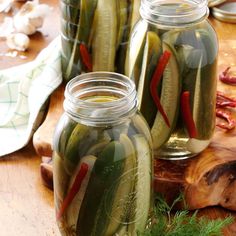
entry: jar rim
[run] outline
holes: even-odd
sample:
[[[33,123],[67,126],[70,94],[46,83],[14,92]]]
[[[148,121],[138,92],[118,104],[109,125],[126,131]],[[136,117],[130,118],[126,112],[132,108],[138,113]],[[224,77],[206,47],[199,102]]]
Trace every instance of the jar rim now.
[[[149,0],[141,0],[140,14],[142,18],[153,24],[157,24],[164,27],[186,27],[186,25],[193,24],[200,22],[209,16],[209,10],[207,0]]]
[[[95,72],[85,73],[75,77],[67,83],[64,95],[65,95],[64,110],[76,119],[84,120],[86,122],[101,123],[99,124],[108,123],[113,123],[119,119],[126,117],[131,112],[137,109],[137,94],[134,82],[130,79],[124,75],[113,72],[98,71],[100,72]],[[97,102],[90,99],[84,99],[88,96],[92,97],[101,94],[110,94],[114,93],[114,99],[102,101]],[[90,94],[95,93],[95,95]]]

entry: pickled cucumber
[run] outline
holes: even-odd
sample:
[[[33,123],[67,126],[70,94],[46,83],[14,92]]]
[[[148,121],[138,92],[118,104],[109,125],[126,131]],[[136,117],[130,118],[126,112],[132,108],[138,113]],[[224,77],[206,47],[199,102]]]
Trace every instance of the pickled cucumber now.
[[[68,141],[68,143],[66,147],[64,159],[65,165],[65,169],[67,170],[68,174],[72,174],[72,172],[74,171],[75,165],[76,167],[78,163],[80,158],[82,157],[82,153],[81,152],[84,147],[84,141],[88,138],[90,134],[90,130],[88,126],[77,124],[73,131],[72,132]]]
[[[131,217],[130,222],[134,222],[132,224],[128,225],[128,229],[129,235],[135,235],[139,232],[142,232],[145,228],[148,222],[149,215],[150,211],[150,205],[152,201],[151,191],[152,181],[152,155],[149,144],[143,135],[137,134],[132,137],[132,141],[134,145],[136,151],[137,159],[137,175],[135,193],[134,200],[130,209],[133,210]]]
[[[110,213],[114,202],[114,198],[118,187],[118,182],[114,184],[114,179],[119,179],[124,169],[125,151],[123,145],[118,141],[111,141],[98,156],[92,172],[81,208],[77,224],[77,234],[83,236],[91,235],[102,236],[107,229],[110,218]],[[109,192],[111,185],[113,190]]]
[[[139,109],[143,115],[146,119],[150,127],[152,127],[157,111],[157,109],[150,92],[150,85],[152,78],[154,72],[158,61],[162,52],[162,48],[161,41],[157,34],[155,32],[149,31],[148,33],[147,31],[146,41],[143,54],[143,60],[141,69],[141,73],[139,77],[138,84],[137,88],[138,94],[137,94],[139,102]]]
[[[116,1],[104,0],[98,0],[95,16],[95,24],[94,37],[92,41],[92,53],[93,67],[93,71],[115,71],[115,58],[117,34],[117,12],[116,7],[117,9]]]
[[[81,157],[80,163],[86,163],[88,166],[88,171],[84,179],[83,180],[79,190],[76,195],[72,201],[69,205],[65,212],[65,215],[68,227],[69,226],[74,226],[74,230],[77,223],[79,213],[80,209],[88,184],[92,171],[92,170],[97,158],[95,156],[89,155],[82,158]],[[80,168],[80,164],[79,164],[76,169],[73,175],[71,176],[69,184],[67,189],[67,194],[69,193],[77,175]]]
[[[167,141],[175,127],[175,124],[177,120],[179,109],[179,100],[181,85],[180,77],[177,59],[176,60],[175,54],[172,50],[167,44],[163,42],[163,51],[166,50],[171,52],[171,56],[163,75],[163,77],[160,100],[164,110],[166,113],[171,127],[168,127],[162,116],[160,112],[157,113],[154,123],[151,129],[151,133],[153,138],[153,143],[154,149],[158,149]]]

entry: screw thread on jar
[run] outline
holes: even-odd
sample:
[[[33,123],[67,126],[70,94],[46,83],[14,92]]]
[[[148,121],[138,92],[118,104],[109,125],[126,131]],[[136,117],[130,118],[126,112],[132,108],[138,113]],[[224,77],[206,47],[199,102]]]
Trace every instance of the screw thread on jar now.
[[[141,0],[140,15],[141,13],[142,18],[146,20],[151,23],[157,24],[164,27],[186,27],[187,24],[195,23],[199,21],[200,22],[209,16],[209,11],[207,3],[207,0],[177,0],[179,1],[173,0]]]
[[[70,81],[66,86],[65,93],[64,110],[75,120],[79,120],[80,123],[96,126],[113,124],[123,122],[123,120],[132,115],[137,109],[137,94],[135,88],[135,84],[127,77],[120,74],[109,72],[93,72],[91,73],[81,74]]]

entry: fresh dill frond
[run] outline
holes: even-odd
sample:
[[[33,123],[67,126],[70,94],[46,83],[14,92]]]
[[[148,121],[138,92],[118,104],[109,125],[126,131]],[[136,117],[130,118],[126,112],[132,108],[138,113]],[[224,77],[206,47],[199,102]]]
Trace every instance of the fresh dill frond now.
[[[155,221],[151,228],[147,229],[142,233],[138,232],[138,236],[222,236],[222,229],[233,222],[233,217],[228,217],[225,219],[221,219],[211,220],[206,217],[198,217],[197,215],[198,211],[197,210],[190,214],[189,210],[183,210],[174,212],[173,209],[178,202],[183,201],[183,195],[180,195],[173,203],[170,207],[161,196],[157,196],[156,202],[156,206],[154,210],[154,217]]]

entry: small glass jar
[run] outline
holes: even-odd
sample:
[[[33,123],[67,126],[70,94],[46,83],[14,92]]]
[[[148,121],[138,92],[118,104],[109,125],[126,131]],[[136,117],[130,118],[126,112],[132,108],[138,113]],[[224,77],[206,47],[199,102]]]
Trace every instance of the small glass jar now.
[[[132,33],[127,54],[126,61],[125,74],[131,78],[135,82],[138,92],[139,108],[141,112],[146,119],[151,129],[151,133],[153,138],[154,152],[155,157],[167,159],[185,159],[196,155],[205,149],[209,144],[214,132],[215,124],[216,74],[218,47],[217,37],[215,32],[207,19],[209,12],[206,0],[141,0],[140,14],[142,18],[135,26]]]
[[[61,31],[62,53],[62,65],[63,77],[66,82],[83,72],[98,71],[115,71],[119,73],[124,73],[124,64],[128,40],[129,40],[131,28],[136,23],[140,16],[139,14],[140,0],[133,0],[131,1],[123,0],[60,0],[61,18]]]
[[[57,222],[62,235],[96,236],[125,235],[136,235],[136,231],[142,232],[149,222],[150,214],[153,208],[152,186],[153,180],[152,149],[150,130],[146,122],[137,109],[137,97],[134,83],[128,78],[120,74],[105,72],[93,72],[80,75],[66,85],[64,106],[65,112],[62,116],[57,126],[54,137],[53,167],[54,191]]]

